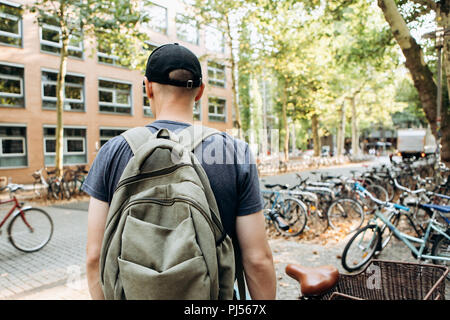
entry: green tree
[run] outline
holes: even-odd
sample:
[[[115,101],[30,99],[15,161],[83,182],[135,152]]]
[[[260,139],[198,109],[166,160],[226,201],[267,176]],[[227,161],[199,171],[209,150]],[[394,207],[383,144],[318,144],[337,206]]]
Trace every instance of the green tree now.
[[[450,1],[444,0],[436,2],[432,0],[399,1],[389,0],[378,0],[378,4],[390,26],[393,35],[397,43],[401,49],[405,58],[405,64],[409,71],[412,77],[414,85],[417,91],[425,114],[434,135],[438,135],[437,120],[437,87],[429,61],[425,61],[426,44],[419,44],[415,38],[411,35],[411,29],[413,24],[417,25],[423,23],[423,17],[431,12],[435,13],[437,26],[447,29],[450,27]],[[441,118],[442,142],[442,160],[450,162],[450,105],[447,103],[443,105]],[[444,67],[446,75],[447,87],[450,87],[450,39],[447,33],[444,38]]]
[[[111,47],[112,42],[117,44],[114,54],[119,56],[128,57],[134,56],[129,53],[134,51],[136,44],[134,40],[142,39],[143,35],[138,30],[139,23],[146,21],[145,15],[142,14],[137,1],[115,0],[36,0],[26,8],[35,15],[40,25],[47,23],[54,25],[59,29],[59,38],[60,48],[59,52],[60,58],[59,69],[57,81],[56,96],[57,100],[56,105],[57,120],[56,129],[56,149],[55,166],[57,175],[61,177],[63,173],[63,109],[65,94],[65,80],[70,42],[74,40],[81,41],[88,39],[96,39],[100,45]]]

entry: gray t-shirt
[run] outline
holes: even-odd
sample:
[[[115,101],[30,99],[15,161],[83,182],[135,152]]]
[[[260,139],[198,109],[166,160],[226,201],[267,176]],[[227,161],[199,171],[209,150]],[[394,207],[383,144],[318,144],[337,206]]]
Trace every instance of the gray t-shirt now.
[[[257,170],[253,155],[249,149],[248,144],[225,133],[221,133],[208,138],[193,151],[202,165],[207,175],[218,206],[224,228],[229,235],[234,237],[236,217],[251,214],[262,210],[263,206]],[[99,200],[110,203],[115,189],[126,166],[133,154],[125,139],[121,135],[111,139],[100,149],[84,183],[82,189],[91,196]],[[176,133],[189,126],[191,124],[165,120],[158,120],[146,126],[153,133],[159,129],[164,128]]]

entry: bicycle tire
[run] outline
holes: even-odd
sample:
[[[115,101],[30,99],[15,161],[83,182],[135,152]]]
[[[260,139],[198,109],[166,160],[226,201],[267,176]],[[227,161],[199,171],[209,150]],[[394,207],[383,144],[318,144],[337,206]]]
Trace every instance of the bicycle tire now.
[[[332,202],[328,210],[327,214],[328,222],[331,228],[335,229],[345,229],[350,222],[351,227],[347,233],[353,232],[360,228],[363,223],[365,215],[364,211],[361,205],[356,201],[350,198],[341,198]]]
[[[8,238],[11,244],[17,249],[23,252],[34,252],[43,248],[50,240],[53,234],[53,221],[47,212],[39,208],[28,208],[21,211],[25,215],[25,220],[23,219],[22,214],[17,214],[11,221],[8,226]],[[24,234],[31,235],[29,234],[34,234],[38,225],[43,235],[42,240],[38,239],[38,243],[31,245],[34,241],[30,236],[25,238]],[[26,224],[26,223],[35,229],[30,232],[30,228]]]
[[[58,182],[54,181],[52,181],[49,186],[50,188],[50,194],[53,199],[58,200],[60,199],[62,193],[61,192],[61,186]]]
[[[72,191],[71,193],[69,182],[65,181],[64,181],[60,184],[62,185],[62,189],[61,191],[64,198],[68,200],[71,199],[72,195]]]
[[[341,259],[342,265],[346,271],[351,272],[361,269],[364,265],[368,263],[376,251],[380,249],[380,242],[381,236],[378,227],[375,225],[368,225],[364,227],[356,231],[356,232],[345,246]],[[361,260],[358,256],[360,255],[357,249],[356,253],[354,258],[352,250],[352,257],[349,257],[349,253],[354,243],[361,253]],[[359,243],[356,242],[360,236],[363,236],[361,240],[365,240],[368,242],[366,246],[362,247]],[[368,234],[365,233],[371,230]]]
[[[298,199],[292,198],[288,198],[283,200],[283,205],[280,211],[280,215],[289,225],[289,230],[282,230],[276,221],[274,222],[276,229],[282,234],[288,236],[296,236],[302,233],[306,225],[307,221],[307,214],[304,208]]]
[[[381,240],[381,249],[384,249],[388,244],[394,235],[393,231],[385,224],[380,230]],[[389,219],[390,223],[394,225],[397,228],[400,221],[400,214],[395,214]]]
[[[432,251],[432,255],[435,256],[444,256],[450,258],[450,240],[443,236],[444,235],[438,235],[433,242]],[[436,259],[433,259],[433,263],[438,265],[442,265],[446,266],[450,268],[450,262],[448,262]],[[447,275],[447,280],[450,280],[450,274]],[[450,237],[450,228],[448,231],[447,229],[447,233]],[[445,251],[442,254],[441,249]]]

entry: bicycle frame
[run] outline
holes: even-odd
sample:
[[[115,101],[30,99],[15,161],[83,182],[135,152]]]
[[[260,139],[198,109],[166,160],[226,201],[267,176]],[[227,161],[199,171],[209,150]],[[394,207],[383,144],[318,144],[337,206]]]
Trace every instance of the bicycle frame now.
[[[429,255],[423,254],[430,235],[432,230],[433,230],[450,240],[450,236],[443,230],[438,226],[436,220],[435,221],[436,212],[434,211],[426,229],[425,234],[422,238],[418,238],[413,236],[408,235],[400,231],[382,214],[381,214],[378,209],[375,213],[376,218],[380,219],[389,229],[393,231],[394,235],[406,245],[417,257],[419,259],[423,258],[428,259],[450,261],[450,258]],[[421,244],[420,248],[418,249],[410,242],[413,242]],[[379,226],[376,227],[379,228]]]
[[[29,207],[22,207],[20,203],[15,196],[13,198],[9,200],[3,201],[0,200],[0,205],[6,204],[9,203],[14,202],[14,205],[6,215],[0,223],[0,230],[10,216],[14,214],[14,216],[18,214],[21,214],[21,216],[26,226],[32,230],[33,228],[31,227],[23,214],[23,209]]]

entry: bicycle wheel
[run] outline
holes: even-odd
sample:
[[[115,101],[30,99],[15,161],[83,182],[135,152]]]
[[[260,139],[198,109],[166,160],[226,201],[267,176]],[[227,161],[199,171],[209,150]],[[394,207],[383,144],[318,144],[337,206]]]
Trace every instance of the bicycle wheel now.
[[[343,252],[341,260],[344,269],[350,272],[356,271],[362,267],[371,259],[375,252],[380,246],[380,233],[378,227],[375,225],[367,225],[356,232],[346,245]]]
[[[327,213],[329,225],[334,229],[339,229],[348,233],[350,233],[360,228],[364,220],[364,211],[362,207],[359,203],[352,199],[346,198],[340,198],[342,199],[335,200],[330,206]]]
[[[59,197],[63,198],[59,195],[62,195],[61,190],[61,186],[59,182],[53,181],[50,184],[50,194],[53,199],[58,200],[61,198]]]
[[[299,200],[292,198],[288,198],[283,201],[283,205],[280,209],[280,215],[285,222],[289,225],[289,230],[284,230],[280,228],[279,224],[275,221],[275,226],[279,232],[284,235],[291,236],[296,236],[302,233],[306,225],[307,220],[306,216],[307,216],[306,212]]]
[[[436,238],[433,244],[432,249],[432,255],[441,257],[450,258],[450,240],[445,237],[446,236],[441,235],[440,236]],[[437,259],[433,259],[433,263],[450,267],[450,261],[439,260]],[[448,274],[446,279],[450,280],[450,274]],[[450,230],[447,230],[447,235],[449,235],[450,237]]]
[[[41,249],[48,243],[52,236],[53,232],[53,223],[51,218],[44,210],[37,208],[29,208],[22,210],[22,213],[17,214],[12,220],[8,226],[8,238],[12,245],[17,249],[24,252],[33,252]]]
[[[387,192],[384,188],[379,185],[375,184],[371,184],[367,186],[366,185],[366,190],[371,193],[374,197],[380,200],[385,202],[389,200],[389,196]],[[371,210],[375,210],[377,208],[377,204],[370,199],[370,198],[367,197],[363,199],[363,201],[367,207]]]
[[[393,235],[394,235],[392,230],[385,224],[381,227],[380,231],[381,237],[381,249],[384,249],[390,241],[391,240]],[[400,219],[400,214],[396,213],[393,214],[393,215],[389,217],[389,219],[390,223],[394,225],[397,229]]]
[[[318,208],[314,206],[310,206],[310,214],[308,217],[308,226],[317,236],[323,233],[327,230],[329,226],[329,222],[327,216],[327,214],[323,212],[324,208]]]
[[[71,198],[72,194],[70,187],[70,186],[69,182],[65,181],[62,181],[62,191],[63,197],[69,200]]]

